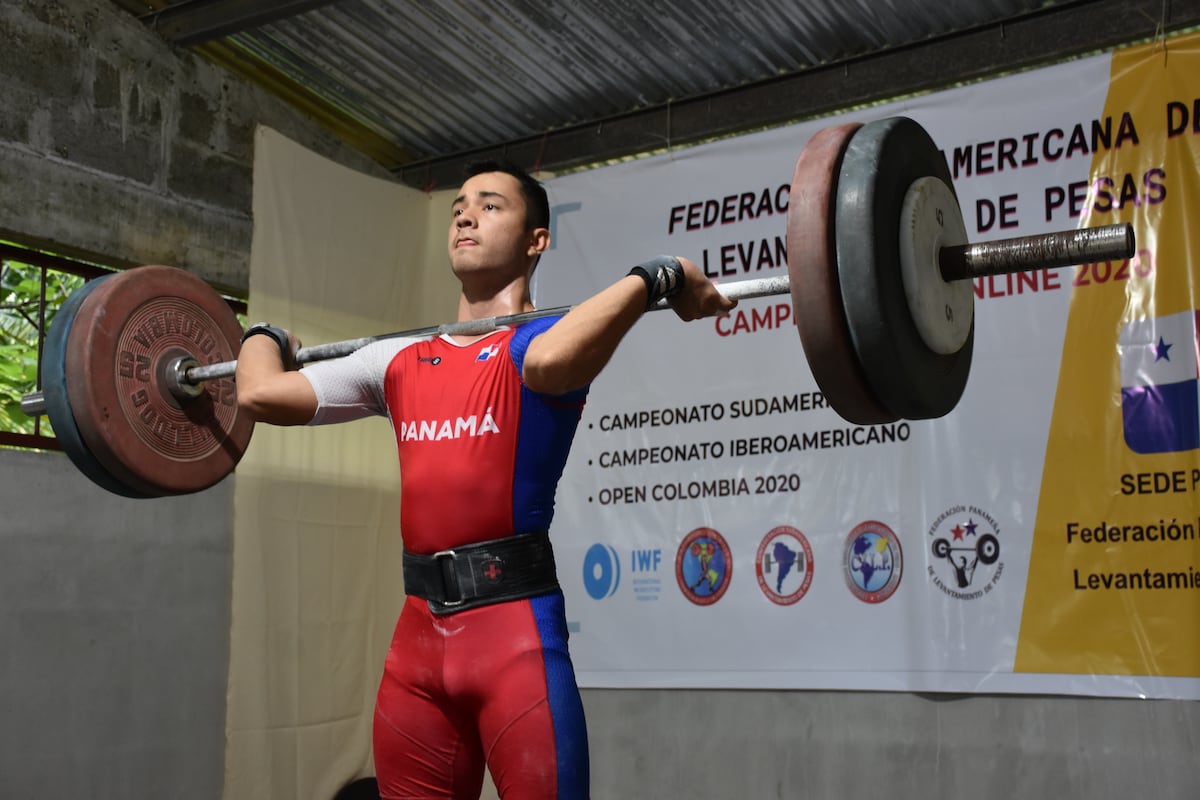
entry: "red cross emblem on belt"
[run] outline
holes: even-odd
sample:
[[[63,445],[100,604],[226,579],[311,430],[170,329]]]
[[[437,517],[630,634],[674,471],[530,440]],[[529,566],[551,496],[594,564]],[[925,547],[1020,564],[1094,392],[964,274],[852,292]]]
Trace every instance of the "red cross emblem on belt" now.
[[[488,562],[482,571],[482,574],[494,583],[499,581],[503,575],[502,562],[498,559],[494,559]]]

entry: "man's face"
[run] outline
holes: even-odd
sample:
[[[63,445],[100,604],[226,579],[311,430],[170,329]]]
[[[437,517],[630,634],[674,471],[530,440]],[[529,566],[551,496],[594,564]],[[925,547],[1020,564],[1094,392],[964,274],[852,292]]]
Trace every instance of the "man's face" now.
[[[528,230],[526,226],[526,205],[519,181],[508,173],[490,172],[473,176],[464,183],[452,206],[452,217],[449,229],[449,258],[454,273],[461,278],[485,270],[515,276],[525,274],[534,255],[538,252],[537,230]]]

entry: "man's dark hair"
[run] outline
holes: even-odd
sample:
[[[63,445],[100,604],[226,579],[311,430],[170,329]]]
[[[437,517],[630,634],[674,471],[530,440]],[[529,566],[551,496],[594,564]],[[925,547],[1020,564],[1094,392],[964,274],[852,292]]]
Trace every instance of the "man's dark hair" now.
[[[503,160],[482,160],[468,164],[465,169],[464,181],[480,174],[494,172],[509,174],[518,180],[527,207],[526,222],[528,231],[540,227],[549,228],[549,205],[546,191],[542,184],[534,178],[526,171],[511,162]]]

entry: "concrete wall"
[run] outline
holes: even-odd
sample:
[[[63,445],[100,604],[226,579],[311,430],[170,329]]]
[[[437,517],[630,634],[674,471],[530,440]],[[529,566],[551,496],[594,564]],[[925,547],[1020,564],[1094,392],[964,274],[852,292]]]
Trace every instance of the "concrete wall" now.
[[[108,0],[3,0],[0,11],[0,235],[117,265],[164,263],[193,271],[215,284],[241,294],[246,289],[251,230],[251,193],[254,129],[264,123],[319,153],[364,172],[385,176],[383,170],[271,96],[185,50],[174,48]]]
[[[222,782],[230,581],[230,480],[197,496],[147,501],[124,501],[93,487],[59,454],[0,451],[0,798],[170,798],[216,800]],[[586,700],[593,757],[593,798],[608,800],[643,797],[713,800],[776,798],[1059,798],[1200,798],[1200,703],[980,696],[939,699],[912,695],[814,692],[587,691]],[[2,0],[0,18],[0,235],[119,263],[171,263],[191,269],[222,286],[245,288],[251,228],[250,190],[253,127],[263,122],[316,151],[369,173],[379,170],[276,101],[212,66],[168,46],[106,0]],[[431,213],[431,237],[440,240],[445,218],[440,204]]]
[[[230,603],[230,480],[193,496],[140,501],[122,499],[94,486],[61,454],[0,450],[0,797],[10,800],[50,797],[129,799],[159,797],[211,800],[221,795]]]
[[[973,800],[1126,800],[1130,798],[1189,800],[1200,797],[1200,768],[1195,757],[1200,740],[1200,703],[1147,700],[1008,696],[924,697],[910,694],[836,692],[588,691],[584,697],[590,731],[593,799],[684,798],[691,800],[824,800],[966,798]]]

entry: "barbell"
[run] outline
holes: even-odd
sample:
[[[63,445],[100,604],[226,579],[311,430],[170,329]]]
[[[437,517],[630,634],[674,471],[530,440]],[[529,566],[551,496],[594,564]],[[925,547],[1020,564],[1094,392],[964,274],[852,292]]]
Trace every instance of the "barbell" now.
[[[974,333],[973,278],[1133,257],[1135,246],[1132,226],[1123,223],[970,245],[945,159],[924,129],[909,118],[895,117],[869,123],[840,125],[820,130],[804,147],[794,169],[787,221],[788,275],[719,285],[719,291],[736,300],[790,293],[802,346],[816,383],[836,413],[855,425],[944,417],[959,403],[970,370]],[[71,462],[97,485],[125,497],[144,498],[190,493],[210,487],[233,471],[249,442],[254,422],[238,409],[233,378],[242,330],[228,303],[198,277],[172,266],[150,265],[102,277],[72,293],[55,316],[46,339],[42,362],[42,390],[23,397],[22,408],[30,416],[46,414]],[[344,356],[382,338],[474,335],[571,310],[570,306],[457,322],[303,348],[296,354],[299,365]]]

